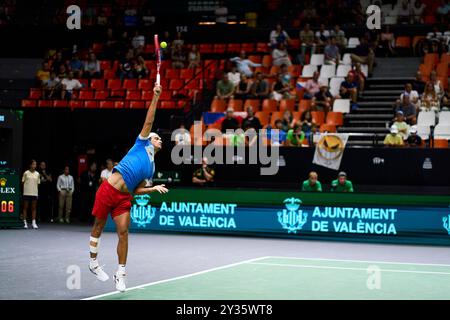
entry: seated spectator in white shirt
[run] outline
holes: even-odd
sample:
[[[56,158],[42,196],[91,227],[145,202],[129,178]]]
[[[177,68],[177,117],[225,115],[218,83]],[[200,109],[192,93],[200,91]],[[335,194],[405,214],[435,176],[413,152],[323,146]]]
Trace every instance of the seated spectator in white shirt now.
[[[284,43],[280,43],[272,52],[273,67],[274,66],[280,66],[284,64],[284,65],[288,66],[288,67],[292,65],[292,64],[287,51]]]
[[[251,71],[250,67],[260,67],[261,65],[262,64],[255,63],[250,60],[246,58],[246,53],[245,51],[241,51],[240,56],[238,57],[231,58],[230,61],[235,62],[237,66],[239,72],[244,74],[248,77],[251,78],[253,74],[252,69]]]
[[[347,41],[345,33],[340,27],[339,25],[335,25],[334,29],[330,31],[330,36],[335,38],[337,46],[342,50],[346,48],[347,44]]]
[[[399,0],[399,1],[394,9],[395,14],[396,12],[397,18],[397,22],[400,23],[410,23],[411,9],[408,0]]]
[[[185,129],[185,125],[183,124],[181,124],[179,128],[173,133],[175,133],[174,140],[176,145],[190,145],[191,143],[191,137],[189,132]]]
[[[419,94],[415,89],[414,91],[411,83],[407,83],[405,86],[405,88],[404,92],[400,95],[400,99],[398,100],[397,101],[397,106],[400,106],[403,100],[404,95],[409,97],[410,104],[411,102],[418,110],[420,107],[420,98]]]
[[[236,87],[239,85],[241,76],[241,72],[240,74],[239,71],[238,73],[236,64],[233,64],[233,65],[228,73],[228,78],[232,84]]]
[[[73,72],[69,72],[68,77],[69,78],[65,78],[61,81],[62,87],[61,99],[65,99],[69,100],[71,99],[73,94],[73,90],[77,90],[82,88],[83,87],[79,80],[73,78]]]
[[[139,30],[137,30],[135,31],[135,35],[133,38],[131,43],[133,48],[136,49],[141,48],[145,46],[145,38],[144,36],[140,34]]]
[[[411,6],[412,22],[418,24],[423,23],[423,17],[426,6],[421,0],[415,0],[413,5]]]
[[[315,95],[317,93],[320,91],[320,84],[318,80],[319,78],[319,72],[315,71],[313,75],[313,78],[308,80],[305,85],[305,90],[304,99],[312,99]]]
[[[270,36],[270,44],[272,48],[276,48],[278,44],[279,44],[283,43],[286,47],[290,38],[288,34],[287,33],[282,27],[280,23],[276,24],[276,29],[271,31]]]
[[[107,159],[106,162],[106,168],[101,171],[100,179],[100,183],[103,182],[109,178],[112,174],[113,166],[114,168],[113,162],[111,159]]]

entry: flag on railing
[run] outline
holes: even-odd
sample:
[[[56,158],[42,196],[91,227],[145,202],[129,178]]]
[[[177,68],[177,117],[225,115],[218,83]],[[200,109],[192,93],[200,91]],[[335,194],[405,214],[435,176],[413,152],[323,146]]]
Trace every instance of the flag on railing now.
[[[318,143],[316,144],[316,148],[313,160],[313,163],[322,166],[335,170],[339,170],[341,162],[345,148],[349,135],[345,134],[325,133],[327,134],[321,134]]]

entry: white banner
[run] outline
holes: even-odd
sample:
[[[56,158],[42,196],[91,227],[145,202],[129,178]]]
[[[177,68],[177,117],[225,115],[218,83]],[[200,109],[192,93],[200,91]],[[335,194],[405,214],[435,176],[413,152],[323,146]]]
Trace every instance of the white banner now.
[[[349,134],[344,134],[329,133],[325,134],[321,134],[319,140],[316,145],[316,148],[313,160],[313,163],[322,166],[335,170],[339,170],[346,144],[348,140]]]

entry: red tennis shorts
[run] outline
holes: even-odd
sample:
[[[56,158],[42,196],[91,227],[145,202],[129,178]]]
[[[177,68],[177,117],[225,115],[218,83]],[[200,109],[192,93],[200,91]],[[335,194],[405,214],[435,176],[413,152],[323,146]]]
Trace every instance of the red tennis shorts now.
[[[93,215],[100,219],[107,219],[109,212],[113,218],[117,216],[125,213],[130,211],[131,207],[132,194],[122,192],[116,189],[106,180],[100,185],[100,187],[97,192],[93,209],[92,214]]]

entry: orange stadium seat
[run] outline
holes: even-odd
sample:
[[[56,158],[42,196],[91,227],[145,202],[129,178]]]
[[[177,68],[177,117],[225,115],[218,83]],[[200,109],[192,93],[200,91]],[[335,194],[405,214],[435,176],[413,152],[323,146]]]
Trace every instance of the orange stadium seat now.
[[[114,102],[112,101],[100,101],[99,104],[99,108],[104,109],[112,109],[116,106],[114,106]]]
[[[104,78],[107,79],[114,79],[116,75],[115,71],[111,69],[107,69],[109,70],[104,70],[103,75]]]
[[[34,100],[27,99],[23,99],[21,102],[21,106],[25,108],[28,107],[36,107],[36,101]]]
[[[211,44],[201,44],[200,43],[199,48],[200,53],[204,54],[205,53],[213,53],[213,45]]]
[[[41,89],[31,88],[30,90],[29,99],[40,99],[42,96],[42,91]]]
[[[248,106],[252,106],[253,110],[253,112],[255,112],[259,111],[261,105],[261,101],[258,99],[247,99],[244,104],[244,108],[245,110]]]
[[[243,100],[237,99],[230,99],[228,105],[228,107],[230,107],[234,109],[234,111],[243,111]]]
[[[89,80],[87,79],[78,79],[81,84],[82,84],[83,88],[89,88]]]
[[[325,122],[325,116],[323,111],[311,111],[311,114],[313,122],[320,126],[321,125]]]
[[[142,93],[141,99],[144,100],[152,100],[153,96],[153,91],[149,90],[144,90],[140,93]]]
[[[424,64],[420,64],[419,69],[419,70],[424,77],[429,77],[430,74],[433,68],[433,66]]]
[[[343,113],[341,112],[328,112],[326,120],[326,124],[330,125],[341,126],[343,125]]]
[[[92,79],[90,85],[91,89],[100,90],[104,89],[105,85],[105,83],[104,79]]]
[[[214,99],[211,104],[210,110],[212,111],[210,112],[224,112],[226,107],[225,101],[218,99]]]
[[[320,127],[320,132],[326,132],[335,133],[336,131],[336,127],[335,125],[327,124],[322,124]]]
[[[171,100],[172,98],[172,93],[169,91],[165,90],[165,91],[163,90],[160,96],[159,100],[162,101]]]
[[[95,54],[100,54],[103,49],[103,44],[101,43],[93,43],[92,50]]]
[[[111,90],[118,90],[122,89],[121,79],[110,79],[107,84],[107,88]]]
[[[288,45],[291,49],[295,49],[296,50],[300,49],[300,40],[298,39],[289,39]]]
[[[411,46],[411,38],[408,36],[400,36],[396,38],[396,47],[401,48],[410,48]]]
[[[266,67],[271,67],[272,65],[272,56],[270,55],[264,55],[262,59],[262,65]]]
[[[269,48],[267,44],[268,43],[262,42],[264,43],[257,43],[256,48],[256,52],[261,53],[267,53],[269,52]]]
[[[275,121],[278,120],[282,120],[283,118],[283,112],[281,111],[274,111],[276,112],[272,112],[270,120],[270,124],[273,128],[275,125]]]
[[[100,66],[101,70],[105,70],[110,69],[111,65],[111,62],[108,60],[103,60],[101,61],[100,62]]]
[[[154,44],[146,44],[144,47],[144,52],[147,53],[151,53],[149,54],[155,53],[155,48]]]
[[[181,69],[180,72],[180,79],[190,79],[194,77],[194,70],[192,69]]]
[[[172,90],[179,90],[183,88],[184,84],[184,80],[180,79],[172,79],[170,80],[169,89]]]
[[[278,104],[276,100],[270,99],[264,99],[262,105],[262,111],[266,111],[271,112],[277,111]]]
[[[226,49],[226,44],[214,44],[213,48],[214,52],[214,53],[219,54],[221,54],[225,53]]]
[[[255,113],[255,117],[257,117],[259,119],[262,126],[263,127],[267,126],[269,123],[270,113],[266,111],[259,111]]]
[[[439,55],[436,53],[426,53],[424,57],[424,64],[428,66],[434,67],[439,61]]]
[[[137,88],[137,80],[135,79],[125,79],[123,82],[123,89],[129,90],[133,90]]]
[[[434,148],[445,149],[449,147],[448,142],[448,140],[444,139],[434,139]]]
[[[450,53],[443,53],[441,56],[440,62],[443,63],[447,63],[445,64],[450,65]]]
[[[303,112],[295,111],[291,113],[293,114],[293,116],[296,121],[299,121],[301,117],[302,113]]]
[[[69,107],[72,109],[78,108],[82,108],[84,106],[83,101],[77,100],[71,100],[69,103]]]
[[[272,66],[270,69],[270,72],[269,73],[273,75],[275,75],[280,71],[280,67],[276,66]]]
[[[438,64],[436,69],[437,75],[438,76],[443,77],[447,77],[448,75],[448,64],[446,63],[442,63],[442,62]]]
[[[142,101],[130,101],[129,108],[132,109],[144,109],[145,107],[145,103]]]
[[[195,79],[193,80],[189,80],[187,81],[189,82],[185,83],[184,88],[189,90],[194,89],[199,89],[199,81]]]
[[[300,100],[299,104],[298,105],[298,110],[299,112],[303,112],[307,111],[311,109],[311,100]]]
[[[280,106],[279,110],[281,111],[290,110],[292,112],[294,111],[295,107],[295,100],[293,99],[282,99],[280,102]]]
[[[69,103],[67,100],[54,100],[53,105],[53,107],[58,108],[64,107],[68,107]]]
[[[162,101],[160,105],[160,108],[165,109],[171,109],[176,108],[176,105],[174,101]]]
[[[92,109],[97,108],[98,108],[98,102],[96,101],[90,100],[86,100],[88,101],[84,101],[84,108]]]
[[[78,99],[81,100],[90,100],[94,98],[94,95],[92,90],[81,89],[79,92]]]
[[[97,100],[104,100],[108,98],[109,98],[109,91],[107,90],[96,90],[95,92],[94,99]]]
[[[179,69],[166,69],[165,76],[168,79],[178,79],[180,77],[180,73]]]
[[[123,101],[114,101],[114,108],[118,109],[122,109],[126,107],[128,105]]]
[[[241,50],[241,44],[233,43],[231,43],[227,45],[227,53],[239,53]]]
[[[243,43],[241,47],[241,50],[245,51],[247,54],[255,51],[255,47],[254,43]]]
[[[127,90],[126,97],[127,100],[140,100],[141,98],[141,91],[139,90]]]
[[[153,82],[151,80],[145,79],[139,79],[138,84],[138,89],[143,90],[152,90],[153,86]]]
[[[255,63],[261,63],[262,61],[262,56],[258,55],[250,55],[249,54],[248,59]]]

